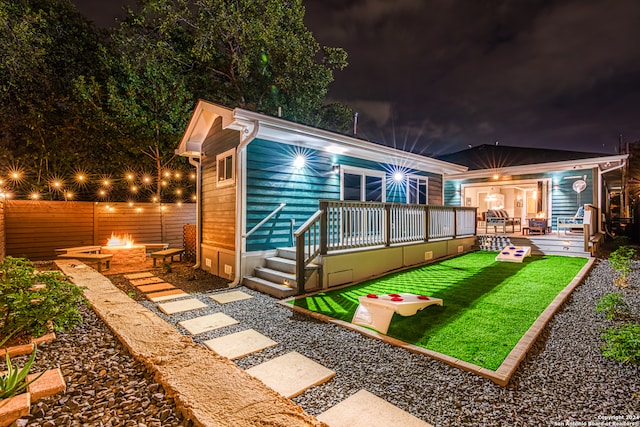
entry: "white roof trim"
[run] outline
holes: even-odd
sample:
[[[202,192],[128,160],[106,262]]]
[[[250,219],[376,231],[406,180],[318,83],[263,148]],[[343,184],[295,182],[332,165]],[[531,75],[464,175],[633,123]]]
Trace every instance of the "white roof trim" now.
[[[257,137],[286,144],[295,145],[358,158],[379,162],[395,164],[399,166],[434,173],[460,173],[466,171],[467,167],[377,144],[328,131],[237,108],[233,110],[204,101],[200,100],[197,105],[177,150],[177,155],[190,156],[197,151],[201,151],[202,145],[213,123],[218,116],[223,116],[222,127],[237,130],[243,132],[255,123],[259,123]]]
[[[189,157],[199,157],[202,151],[202,146],[213,124],[218,117],[222,117],[222,128],[228,127],[233,120],[233,110],[226,108],[201,100],[199,100],[197,104],[177,149],[176,154]]]
[[[525,174],[549,172],[565,170],[575,170],[597,168],[604,169],[604,164],[618,162],[621,164],[628,158],[628,154],[621,155],[607,156],[556,162],[549,162],[545,163],[524,165],[496,168],[492,168],[468,171],[461,173],[445,174],[445,179],[450,180],[484,178],[491,177],[496,174],[503,176],[506,175],[518,175]]]

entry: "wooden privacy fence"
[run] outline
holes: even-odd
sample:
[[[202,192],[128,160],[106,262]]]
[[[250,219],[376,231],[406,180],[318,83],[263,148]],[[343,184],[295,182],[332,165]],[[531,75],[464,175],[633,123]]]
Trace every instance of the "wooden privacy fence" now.
[[[0,261],[1,263],[5,256],[5,234],[4,213],[4,208],[5,206],[4,197],[0,196]]]
[[[17,257],[26,257],[33,260],[55,259],[55,249],[67,247],[91,245],[104,245],[112,233],[132,235],[137,243],[169,243],[171,247],[183,247],[183,228],[185,224],[194,224],[196,220],[196,204],[167,204],[137,203],[131,206],[127,203],[104,203],[82,202],[46,201],[7,200],[4,204],[5,255]]]

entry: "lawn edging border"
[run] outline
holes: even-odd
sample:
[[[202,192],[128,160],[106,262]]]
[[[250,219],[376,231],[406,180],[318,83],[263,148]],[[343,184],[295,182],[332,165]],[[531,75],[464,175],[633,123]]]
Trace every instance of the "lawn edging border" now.
[[[395,346],[405,349],[410,352],[424,355],[452,366],[488,379],[501,386],[506,386],[529,350],[533,345],[542,331],[554,315],[564,304],[573,291],[584,279],[595,263],[596,258],[588,258],[587,262],[572,280],[554,299],[538,317],[514,347],[496,371],[491,370],[447,355],[420,347],[380,333],[370,329],[337,319],[290,304],[289,302],[328,291],[325,289],[277,301],[279,304],[295,311],[306,314],[321,321],[334,324],[360,333],[366,336],[383,341]],[[336,287],[330,290],[356,285],[356,282],[348,285]]]

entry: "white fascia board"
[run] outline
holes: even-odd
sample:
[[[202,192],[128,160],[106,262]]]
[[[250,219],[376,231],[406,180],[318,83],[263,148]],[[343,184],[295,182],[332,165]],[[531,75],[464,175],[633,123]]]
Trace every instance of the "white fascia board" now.
[[[197,103],[183,136],[176,151],[177,155],[189,157],[199,157],[202,151],[202,146],[213,124],[218,117],[222,117],[222,128],[228,127],[233,121],[233,110],[207,102],[200,99]]]
[[[253,112],[240,109],[235,109],[234,114],[236,121],[240,126],[242,122],[259,121],[259,131],[257,137],[286,144],[306,147],[336,154],[354,157],[384,163],[392,163],[402,167],[410,168],[422,171],[436,173],[457,173],[466,171],[467,167],[411,153],[328,131],[307,126]]]
[[[493,168],[476,170],[460,173],[449,173],[445,174],[445,180],[469,179],[486,178],[491,177],[496,174],[501,175],[518,175],[569,170],[578,170],[596,168],[602,169],[606,163],[622,162],[628,158],[628,154],[623,155],[607,156],[556,162],[550,162],[537,164],[523,165],[500,168]]]

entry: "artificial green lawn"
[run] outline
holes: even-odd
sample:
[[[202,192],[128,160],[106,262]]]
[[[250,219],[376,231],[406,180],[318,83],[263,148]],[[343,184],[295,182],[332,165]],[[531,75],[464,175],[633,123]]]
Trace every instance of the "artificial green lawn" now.
[[[413,316],[404,317],[394,313],[387,335],[418,346],[441,353],[493,370],[497,369],[512,349],[536,319],[553,300],[571,281],[587,262],[585,258],[534,255],[525,259],[523,263],[496,262],[496,252],[475,252],[416,268],[395,273],[345,288],[329,291],[292,301],[294,305],[338,319],[350,322],[358,305],[358,296],[369,294],[410,293],[431,296],[443,299],[444,306],[431,305]]]

